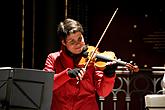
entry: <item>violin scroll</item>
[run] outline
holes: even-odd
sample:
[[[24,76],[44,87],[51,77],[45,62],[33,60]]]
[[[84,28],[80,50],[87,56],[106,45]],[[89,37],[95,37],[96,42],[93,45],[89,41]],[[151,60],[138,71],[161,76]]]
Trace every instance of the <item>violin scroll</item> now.
[[[131,63],[127,63],[125,66],[127,67],[129,71],[134,72],[139,72],[139,67],[136,65],[132,65]]]

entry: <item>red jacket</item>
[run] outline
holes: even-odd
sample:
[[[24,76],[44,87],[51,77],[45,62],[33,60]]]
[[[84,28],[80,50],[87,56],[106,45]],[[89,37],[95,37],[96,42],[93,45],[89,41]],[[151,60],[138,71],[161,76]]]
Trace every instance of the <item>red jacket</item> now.
[[[51,110],[97,110],[99,109],[98,106],[96,99],[96,93],[100,96],[106,97],[106,96],[110,94],[113,88],[116,76],[110,77],[108,77],[104,76],[102,71],[97,71],[94,66],[89,66],[85,75],[84,76],[83,80],[81,80],[77,85],[77,81],[75,78],[71,78],[67,75],[67,71],[68,69],[72,69],[74,68],[74,64],[72,58],[65,53],[61,50],[61,51],[49,54],[46,60],[44,70],[47,71],[55,72],[54,79],[53,96]]]

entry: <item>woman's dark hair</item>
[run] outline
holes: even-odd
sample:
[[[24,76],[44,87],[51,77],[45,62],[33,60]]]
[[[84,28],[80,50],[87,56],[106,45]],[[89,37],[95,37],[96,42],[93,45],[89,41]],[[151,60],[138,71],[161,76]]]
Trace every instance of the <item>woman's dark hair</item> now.
[[[82,26],[78,21],[68,18],[66,19],[62,22],[60,22],[59,26],[58,24],[57,34],[60,39],[60,40],[65,39],[66,39],[67,35],[69,35],[76,32],[81,32],[83,35],[84,31]]]

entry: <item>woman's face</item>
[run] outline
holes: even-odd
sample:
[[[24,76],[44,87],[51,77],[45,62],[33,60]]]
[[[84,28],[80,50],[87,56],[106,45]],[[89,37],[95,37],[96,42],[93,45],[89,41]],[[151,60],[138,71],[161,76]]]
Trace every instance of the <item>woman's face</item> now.
[[[85,44],[84,39],[84,38],[81,32],[76,32],[67,36],[66,41],[62,40],[62,44],[66,46],[66,47],[71,53],[76,54],[80,54],[82,51]]]

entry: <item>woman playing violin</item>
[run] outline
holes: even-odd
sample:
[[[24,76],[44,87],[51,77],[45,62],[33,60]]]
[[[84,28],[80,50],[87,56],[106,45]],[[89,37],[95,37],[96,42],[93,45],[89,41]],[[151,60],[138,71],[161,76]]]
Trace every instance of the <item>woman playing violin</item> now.
[[[51,110],[99,110],[96,99],[96,94],[100,96],[104,97],[108,96],[111,92],[114,86],[116,76],[115,71],[117,67],[115,62],[108,62],[104,70],[101,70],[97,68],[96,67],[92,61],[85,69],[81,66],[79,66],[79,62],[83,56],[82,53],[84,49],[85,44],[83,34],[84,32],[82,26],[79,22],[72,19],[66,19],[58,25],[58,29],[57,32],[59,39],[60,37],[61,45],[61,50],[57,52],[51,53],[48,55],[45,64],[44,70],[47,71],[51,72],[55,72],[54,77],[53,97],[52,100]],[[115,56],[114,52],[111,56],[111,57],[115,57]]]

